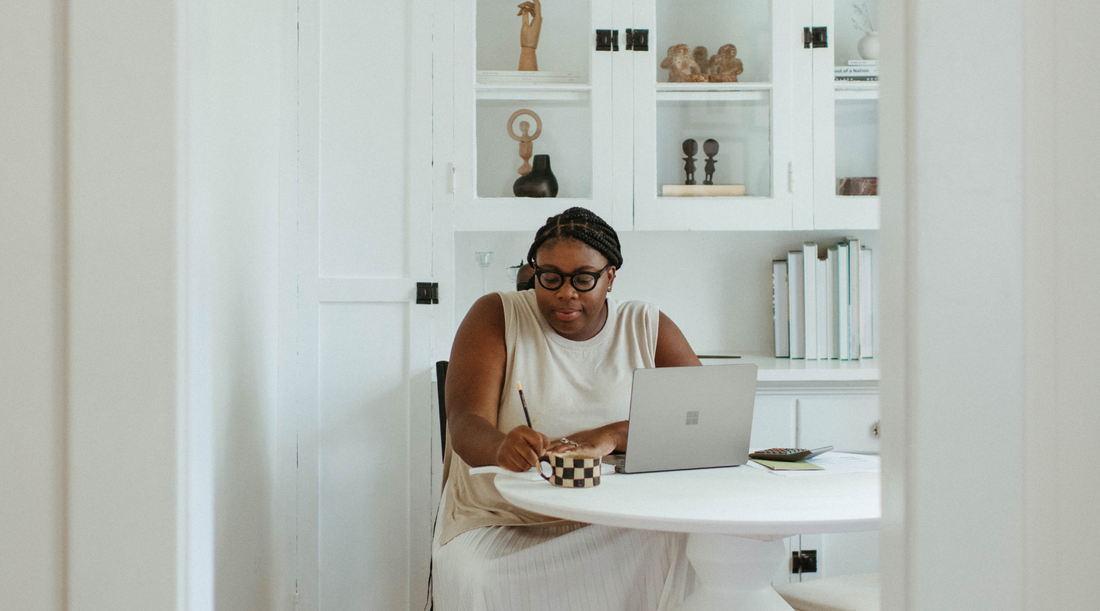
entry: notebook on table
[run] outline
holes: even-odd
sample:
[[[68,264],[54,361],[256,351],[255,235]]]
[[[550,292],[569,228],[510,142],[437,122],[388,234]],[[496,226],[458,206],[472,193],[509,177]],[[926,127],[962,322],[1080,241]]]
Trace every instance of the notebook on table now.
[[[757,366],[749,363],[722,365],[639,369],[634,372],[630,404],[627,454],[604,457],[605,462],[615,465],[618,472],[633,473],[736,466],[747,463],[756,391]]]

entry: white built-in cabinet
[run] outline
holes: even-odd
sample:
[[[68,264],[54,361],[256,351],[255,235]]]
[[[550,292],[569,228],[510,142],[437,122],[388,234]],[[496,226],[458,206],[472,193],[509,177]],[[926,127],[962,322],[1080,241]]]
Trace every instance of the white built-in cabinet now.
[[[771,262],[810,239],[823,245],[848,236],[877,248],[879,197],[837,195],[839,178],[878,176],[878,83],[834,81],[834,67],[859,58],[853,2],[825,0],[542,0],[543,21],[537,51],[539,73],[518,73],[521,21],[515,3],[498,0],[436,0],[433,30],[434,266],[448,323],[435,329],[437,358],[446,358],[450,338],[467,309],[484,290],[508,290],[507,268],[520,263],[535,231],[549,217],[577,204],[597,212],[619,230],[628,262],[616,280],[616,297],[651,300],[672,316],[699,354],[737,354],[762,366],[752,443],[756,446],[834,446],[840,451],[878,453],[878,368],[876,362],[800,361],[772,358]],[[508,117],[523,108],[539,114],[543,129],[533,144],[534,154],[547,154],[560,187],[556,199],[515,198],[511,189],[521,162],[518,143],[507,134]],[[715,54],[722,45],[733,43],[745,69],[736,83],[670,83],[661,64],[670,46],[683,43]],[[791,548],[818,549],[820,575],[873,571],[877,565],[877,534],[791,538]],[[705,172],[704,140],[719,141],[713,183],[745,185],[744,197],[665,197],[661,186],[684,183],[683,140],[697,140],[696,182],[702,184]],[[600,29],[612,34],[613,50],[597,50]],[[491,266],[478,268],[474,252],[495,252]],[[872,21],[877,20],[877,1],[860,3]],[[814,29],[823,30],[827,46],[813,46]],[[647,51],[637,49],[637,30],[645,30]]]
[[[462,231],[526,231],[557,210],[575,204],[591,208],[622,230],[854,230],[878,228],[878,197],[836,195],[837,178],[877,175],[877,83],[841,83],[833,81],[833,66],[856,56],[855,42],[862,33],[851,25],[852,5],[824,0],[545,0],[537,55],[539,72],[518,73],[520,20],[512,5],[495,0],[457,0],[454,6],[453,113],[455,230]],[[507,133],[508,118],[519,109],[533,109],[542,119],[542,132],[533,144],[535,154],[548,154],[560,187],[557,201],[520,200],[511,196],[519,165],[518,144]],[[711,56],[724,44],[733,43],[745,69],[736,83],[668,83],[668,71],[660,66],[670,46],[680,43],[705,47]],[[712,137],[720,143],[713,182],[745,185],[745,197],[662,197],[662,185],[684,183],[683,140],[697,140],[696,179],[701,185],[704,175],[703,141]],[[826,28],[829,47],[807,48],[806,28]],[[597,50],[597,30],[612,32],[617,50]],[[640,29],[646,32],[647,50],[638,50],[632,43]]]

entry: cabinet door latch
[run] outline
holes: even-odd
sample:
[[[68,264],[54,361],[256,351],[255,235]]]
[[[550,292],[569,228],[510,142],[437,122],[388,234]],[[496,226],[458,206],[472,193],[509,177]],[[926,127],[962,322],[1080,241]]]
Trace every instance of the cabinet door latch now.
[[[418,282],[416,285],[416,304],[429,305],[439,303],[439,288],[438,283],[432,282],[433,283]]]
[[[813,27],[815,28],[806,27],[804,30],[804,48],[824,48],[828,47],[827,27]]]
[[[816,550],[792,551],[791,570],[792,574],[812,573],[817,572],[817,565]]]
[[[596,32],[596,51],[610,51],[615,52],[619,51],[618,40],[618,30],[598,30]]]
[[[625,29],[625,40],[626,50],[641,51],[648,51],[648,29]]]

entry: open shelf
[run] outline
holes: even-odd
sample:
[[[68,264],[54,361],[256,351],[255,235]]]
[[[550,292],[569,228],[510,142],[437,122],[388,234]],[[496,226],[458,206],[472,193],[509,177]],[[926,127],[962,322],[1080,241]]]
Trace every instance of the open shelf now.
[[[661,101],[746,101],[766,100],[772,88],[772,83],[755,82],[750,83],[656,83],[656,100]]]
[[[778,383],[805,382],[828,383],[832,382],[851,383],[877,383],[880,379],[879,363],[874,359],[868,359],[847,361],[839,360],[808,360],[783,358],[746,354],[736,358],[700,358],[704,365],[743,363],[753,363],[759,367],[758,383]]]
[[[503,84],[480,84],[475,87],[477,100],[513,100],[517,101],[526,100],[588,100],[592,89],[590,85],[576,84],[517,85]]]

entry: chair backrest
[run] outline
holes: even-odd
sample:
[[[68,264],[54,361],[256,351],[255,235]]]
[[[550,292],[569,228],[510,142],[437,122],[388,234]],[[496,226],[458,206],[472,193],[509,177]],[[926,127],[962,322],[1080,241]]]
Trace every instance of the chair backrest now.
[[[446,457],[446,429],[447,421],[445,405],[445,385],[448,365],[448,361],[438,361],[436,365],[438,404],[441,440],[441,456]]]

